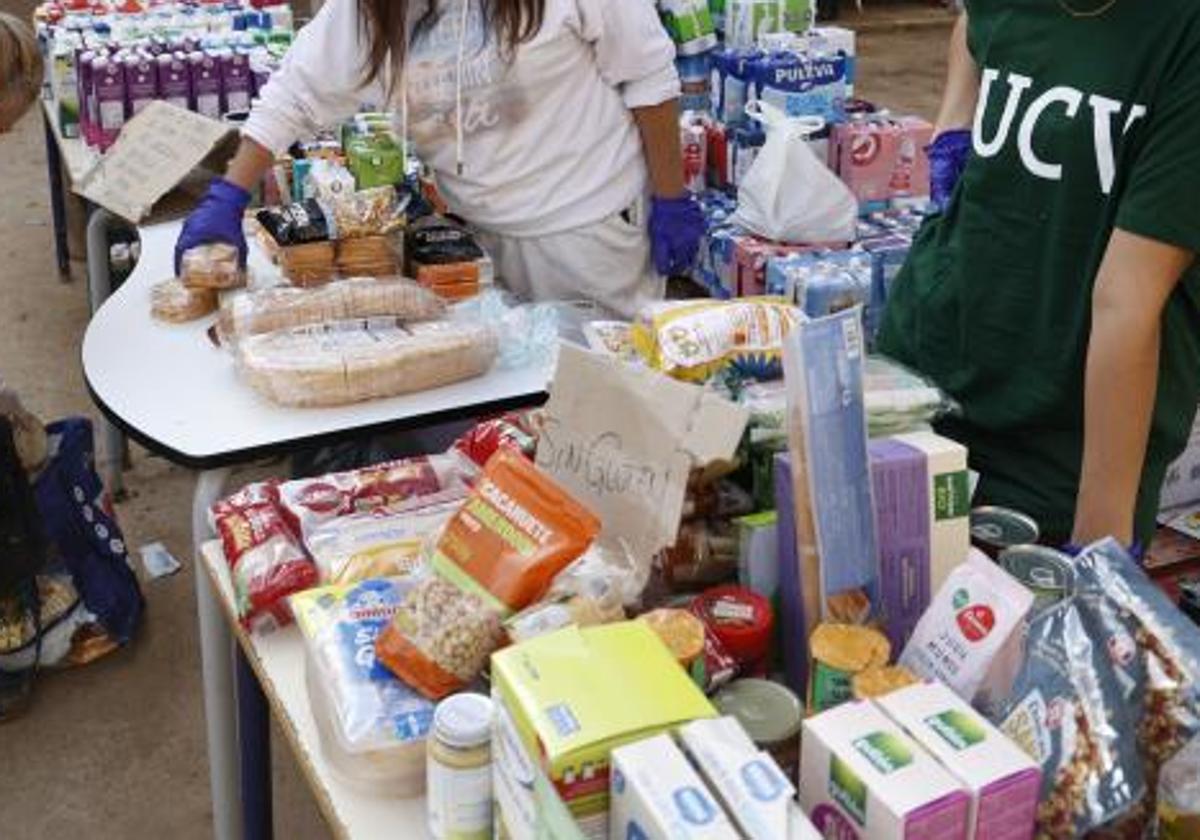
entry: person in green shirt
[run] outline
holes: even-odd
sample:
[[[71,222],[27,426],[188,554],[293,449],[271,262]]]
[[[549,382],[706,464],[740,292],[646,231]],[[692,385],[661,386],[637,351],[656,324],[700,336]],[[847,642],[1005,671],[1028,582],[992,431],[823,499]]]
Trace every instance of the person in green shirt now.
[[[928,375],[963,406],[961,415],[945,422],[939,430],[965,444],[980,478],[975,503],[1008,506],[1037,518],[1047,540],[1082,545],[1106,536],[1149,545],[1166,469],[1186,445],[1200,399],[1200,271],[1194,261],[1200,237],[1200,4],[1186,0],[969,0],[952,36],[948,82],[931,159],[942,175],[955,146],[963,147],[962,172],[941,213],[926,221],[892,290],[878,341],[881,351]]]

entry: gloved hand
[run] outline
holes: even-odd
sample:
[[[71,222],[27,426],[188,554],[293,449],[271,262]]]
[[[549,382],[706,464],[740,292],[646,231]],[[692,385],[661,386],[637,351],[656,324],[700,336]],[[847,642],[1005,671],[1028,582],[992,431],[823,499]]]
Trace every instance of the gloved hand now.
[[[705,231],[705,220],[699,204],[689,192],[673,200],[653,196],[649,224],[653,259],[657,272],[665,277],[687,274],[694,266],[699,248],[700,241]]]
[[[250,201],[251,195],[240,187],[222,178],[215,178],[210,184],[204,196],[186,220],[175,247],[175,270],[178,275],[183,254],[196,246],[219,242],[235,246],[238,250],[240,266],[245,267],[247,256],[247,246],[242,225],[243,214]]]
[[[944,211],[948,205],[958,182],[966,166],[971,150],[971,132],[965,128],[941,132],[925,150],[930,162],[930,177],[931,199],[938,209]]]

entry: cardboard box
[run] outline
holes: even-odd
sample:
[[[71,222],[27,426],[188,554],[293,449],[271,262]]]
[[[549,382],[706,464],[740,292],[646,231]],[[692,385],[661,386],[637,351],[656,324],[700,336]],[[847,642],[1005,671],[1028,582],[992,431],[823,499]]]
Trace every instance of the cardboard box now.
[[[970,484],[967,465],[967,449],[959,444],[928,431],[895,436],[892,440],[918,450],[925,454],[931,543],[929,592],[937,592],[951,571],[966,560],[970,547],[969,517],[971,504]]]
[[[824,837],[857,837],[866,840],[962,840],[966,835],[970,797],[947,771],[870,702],[850,702],[811,718],[804,723],[800,772],[800,803],[818,830]]]
[[[915,629],[931,598],[930,578],[931,522],[929,511],[929,487],[926,456],[922,451],[892,439],[879,439],[869,443],[880,569],[879,606],[883,614],[884,628],[894,651],[901,651]]]
[[[729,716],[715,719],[695,721],[680,728],[676,735],[686,752],[724,806],[743,836],[751,840],[814,840],[820,836],[794,802],[795,789],[770,755],[757,749],[737,720]]]
[[[719,803],[669,735],[664,734],[613,750],[612,756],[612,799],[609,840],[740,840],[739,836]]]
[[[830,165],[862,205],[875,205],[903,198],[928,196],[930,179],[929,160],[923,151],[933,138],[933,125],[918,117],[869,117],[834,126],[830,150]]]
[[[1029,840],[1033,835],[1039,798],[1041,770],[1033,760],[950,689],[940,682],[929,682],[902,689],[875,700],[877,706],[945,767],[971,795],[968,840]]]
[[[634,621],[589,628],[569,628],[507,648],[492,657],[493,692],[503,709],[501,732],[521,745],[521,752],[506,747],[505,758],[519,770],[522,760],[545,774],[587,837],[602,840],[608,836],[610,754],[615,748],[650,737],[693,719],[716,716],[716,711],[646,623]],[[497,795],[498,805],[516,840],[536,835],[523,833],[537,822],[521,815],[536,814],[536,805],[529,772],[517,772],[516,780]]]

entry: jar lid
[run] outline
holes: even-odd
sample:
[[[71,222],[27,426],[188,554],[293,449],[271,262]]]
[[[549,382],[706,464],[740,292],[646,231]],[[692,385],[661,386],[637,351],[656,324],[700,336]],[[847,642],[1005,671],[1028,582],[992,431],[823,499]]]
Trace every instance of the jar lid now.
[[[486,743],[490,740],[494,711],[491,699],[481,694],[463,693],[444,699],[436,708],[433,720],[433,732],[436,739],[452,747],[463,749],[470,749]]]
[[[803,706],[797,696],[785,686],[763,679],[748,678],[732,682],[713,697],[713,704],[721,713],[736,718],[757,746],[763,747],[791,739],[798,734],[802,726]]]

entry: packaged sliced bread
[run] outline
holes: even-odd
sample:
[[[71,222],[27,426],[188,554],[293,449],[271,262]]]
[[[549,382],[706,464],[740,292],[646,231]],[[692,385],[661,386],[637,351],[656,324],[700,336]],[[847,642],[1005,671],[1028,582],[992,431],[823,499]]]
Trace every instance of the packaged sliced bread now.
[[[246,282],[246,276],[241,266],[238,249],[232,245],[225,243],[211,243],[194,247],[185,252],[180,259],[180,278],[185,286],[196,289],[222,290],[243,287]]]
[[[154,285],[151,289],[151,313],[154,318],[171,323],[182,323],[198,319],[211,313],[217,309],[217,291],[204,288],[190,288],[178,279],[173,278]]]
[[[278,331],[244,338],[237,346],[237,362],[243,378],[262,395],[279,404],[300,407],[336,406],[427,390],[484,374],[492,364],[498,352],[498,339],[492,330],[482,325],[444,321],[405,324],[393,318],[338,322]]]
[[[223,341],[233,341],[246,336],[329,322],[366,318],[391,317],[407,322],[432,320],[445,316],[446,306],[440,297],[411,280],[395,277],[377,279],[362,277],[332,283],[316,288],[279,287],[225,296],[221,303],[218,325]]]

